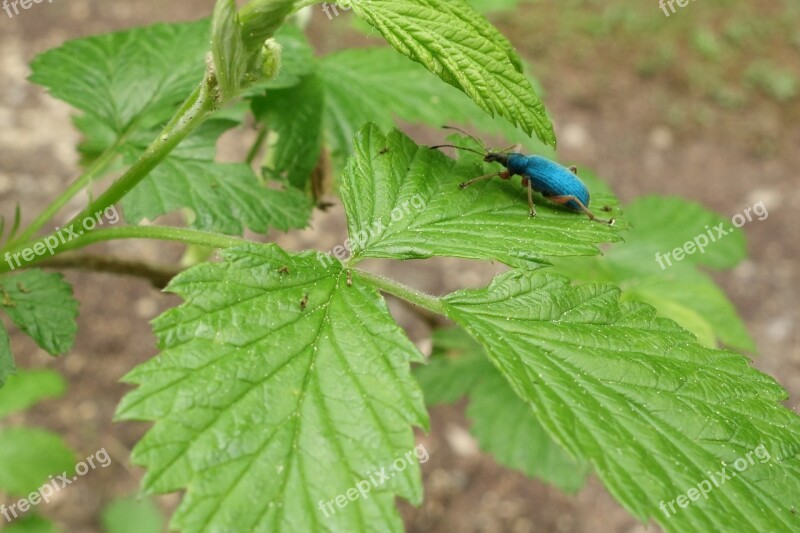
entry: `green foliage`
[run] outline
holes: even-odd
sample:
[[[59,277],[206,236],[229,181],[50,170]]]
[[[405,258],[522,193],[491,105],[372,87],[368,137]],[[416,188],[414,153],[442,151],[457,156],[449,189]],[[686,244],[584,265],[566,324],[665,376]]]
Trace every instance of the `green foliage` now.
[[[237,13],[235,0],[218,0],[212,17],[211,42],[212,53],[215,69],[215,79],[222,96],[222,101],[229,101],[249,85],[261,77],[272,78],[278,72],[281,62],[281,47],[270,40],[294,8],[295,0],[253,0]]]
[[[750,65],[744,75],[746,81],[763,92],[781,102],[785,102],[797,97],[800,93],[800,77],[794,72],[770,62],[766,61],[757,61]]]
[[[253,110],[255,118],[267,126],[277,136],[277,140],[268,150],[270,161],[268,166],[275,175],[287,181],[293,186],[302,189],[306,188],[309,177],[316,166],[322,152],[323,134],[323,109],[325,104],[326,88],[317,76],[311,75],[300,80],[298,84],[290,88],[269,91],[268,96],[261,96],[253,99]]]
[[[789,530],[797,526],[791,510],[798,491],[798,417],[780,405],[786,392],[736,354],[712,348],[719,342],[748,351],[755,348],[729,302],[700,268],[732,268],[744,257],[744,240],[738,232],[663,272],[653,259],[725,220],[698,206],[673,199],[642,199],[629,206],[632,229],[624,245],[606,246],[621,240],[627,221],[610,228],[536,197],[539,216],[530,220],[520,181],[491,180],[460,191],[457,184],[499,168],[468,152],[454,160],[392,129],[396,121],[467,124],[517,140],[517,126],[546,145],[556,144],[552,125],[512,45],[463,0],[376,0],[354,3],[353,9],[395,48],[344,51],[317,58],[300,30],[280,26],[294,9],[309,2],[253,0],[237,12],[233,0],[218,0],[212,22],[155,26],[70,42],[35,59],[32,79],[77,109],[87,173],[1,252],[22,250],[74,195],[113,170],[128,169],[90,205],[91,210],[121,202],[131,225],[181,209],[193,211],[192,229],[135,227],[103,229],[105,236],[165,238],[208,248],[228,245],[219,262],[202,263],[180,274],[168,287],[185,301],[153,322],[161,353],[125,376],[135,387],[118,407],[118,418],[155,423],[133,452],[132,461],[147,468],[143,490],[152,493],[186,491],[170,526],[185,531],[400,531],[403,523],[394,505],[398,496],[417,505],[423,497],[413,431],[428,425],[420,382],[430,404],[468,398],[473,436],[500,462],[571,491],[581,487],[590,468],[634,517],[658,522],[666,530]],[[218,235],[306,227],[310,216],[309,180],[326,151],[345,169],[337,183],[347,217],[349,258],[344,262],[310,251],[299,253]],[[31,269],[13,276],[0,264],[3,307],[16,325],[54,355],[68,350],[74,340],[77,305],[61,277]],[[450,257],[506,263],[511,269],[484,288],[435,297],[356,268],[365,258],[419,259]],[[26,428],[0,429],[0,489],[23,494],[72,464],[72,452],[53,434]],[[389,313],[381,291],[455,321],[461,332],[437,334],[434,359],[413,378],[410,366],[424,359]],[[760,446],[771,455],[701,501],[667,517],[660,506]],[[0,413],[7,415],[64,390],[52,375],[24,373],[10,380],[0,397]],[[260,133],[245,163],[218,163],[215,145],[223,134],[247,120],[246,109],[254,114]],[[160,520],[148,505],[123,500],[107,510],[104,521],[109,530],[160,528]],[[615,197],[601,181],[582,171],[596,206],[618,206]],[[7,332],[0,328],[0,385],[13,371]],[[628,9],[604,13],[609,33],[638,19]],[[723,55],[721,41],[700,34],[694,45],[708,57]],[[249,165],[267,142],[263,178]],[[79,248],[103,239],[90,232],[64,248]],[[457,144],[481,149],[472,139],[452,137]],[[390,475],[376,484],[373,474],[386,469]],[[366,482],[370,492],[350,495]]]
[[[14,495],[25,496],[36,490],[44,483],[48,481],[48,476],[67,472],[69,476],[75,462],[73,453],[60,436],[47,431],[31,428],[12,428],[0,430],[0,461],[3,465],[0,475],[0,490]]]
[[[185,24],[163,24],[70,41],[35,58],[31,65],[31,81],[47,88],[51,94],[98,121],[115,135],[117,140],[126,138],[134,134],[163,124],[192,90],[201,78],[204,70],[203,59],[208,46],[208,20]]]
[[[0,277],[0,294],[2,294],[2,308],[18,328],[29,336],[43,349],[53,355],[59,355],[68,351],[73,345],[77,329],[76,318],[79,306],[73,296],[71,286],[63,280],[63,275],[48,273],[36,269],[21,272],[10,276]]]
[[[66,382],[60,374],[49,370],[34,370],[21,372],[12,377],[0,391],[0,420],[12,413],[23,411],[45,399],[62,396],[66,388]]]
[[[134,450],[133,461],[149,468],[144,484],[147,491],[189,490],[174,519],[173,526],[192,531],[206,529],[324,531],[399,530],[402,525],[393,505],[395,494],[418,504],[422,493],[418,469],[413,464],[372,493],[326,519],[317,507],[320,501],[328,502],[415,447],[411,427],[428,425],[421,394],[409,371],[409,363],[422,358],[392,319],[379,295],[356,277],[349,287],[341,265],[322,266],[312,253],[293,257],[273,246],[250,245],[225,252],[225,263],[200,265],[179,276],[168,288],[188,301],[154,323],[163,353],[126,376],[126,381],[141,385],[124,399],[117,414],[121,419],[158,420],[154,427]]]
[[[48,476],[60,474],[65,471],[70,471],[74,464],[74,454],[60,436],[40,429],[24,427],[5,427],[3,419],[12,413],[24,410],[46,398],[60,396],[65,389],[64,380],[57,373],[50,371],[24,371],[9,379],[7,385],[0,390],[0,463],[3,467],[0,471],[0,491],[19,496],[26,496],[49,480]]]
[[[49,480],[48,476],[71,470],[75,462],[74,454],[60,436],[40,429],[24,427],[7,427],[0,425],[0,463],[3,467],[0,471],[0,491],[19,496],[26,496]],[[21,372],[9,379],[5,386],[0,391],[0,422],[11,413],[24,410],[45,399],[63,394],[65,386],[63,378],[55,372],[42,370]]]
[[[514,9],[521,3],[525,3],[525,0],[467,0],[465,1],[477,11],[483,13],[488,13],[500,11],[509,11]]]
[[[115,500],[103,510],[102,519],[103,528],[106,533],[162,533],[165,529],[165,520],[160,509],[150,498],[129,497]]]
[[[56,533],[59,531],[54,524],[43,518],[34,514],[29,514],[17,520],[16,520],[11,524],[4,527],[3,531],[6,533]]]
[[[746,254],[746,243],[742,232],[732,227],[729,220],[698,205],[681,199],[650,196],[638,199],[624,208],[632,229],[625,236],[625,241],[608,250],[602,257],[559,259],[554,260],[557,271],[577,281],[609,282],[618,285],[623,291],[623,299],[635,299],[653,305],[662,316],[669,318],[696,335],[701,343],[710,347],[716,346],[718,342],[737,349],[754,352],[755,345],[730,301],[709,276],[699,268],[730,269],[739,264]],[[698,251],[680,261],[663,259],[665,255],[699,237],[705,237],[708,244],[702,253]],[[729,234],[719,238],[715,228],[721,224]]]
[[[178,147],[132,191],[122,201],[128,222],[138,222],[145,218],[152,219],[183,207],[191,208],[195,215],[193,227],[201,229],[241,235],[245,226],[259,233],[266,233],[270,227],[283,230],[305,227],[309,218],[311,206],[304,194],[290,187],[280,190],[264,186],[250,167],[243,163],[218,163],[214,161],[217,139],[227,130],[237,124],[231,120],[210,120]],[[129,154],[128,160],[132,162],[145,150],[145,146],[135,146]]]
[[[529,219],[524,189],[517,183],[499,180],[486,181],[463,191],[457,186],[470,178],[491,172],[475,154],[465,154],[457,162],[427,147],[420,147],[399,131],[384,135],[375,125],[367,125],[356,137],[354,155],[341,178],[340,193],[347,212],[349,234],[356,243],[352,248],[354,258],[376,257],[402,259],[413,259],[443,256],[500,261],[511,266],[535,269],[548,261],[548,257],[598,254],[597,244],[616,240],[619,228],[593,222],[587,218],[543,202],[535,219]],[[614,205],[614,197],[602,196],[597,202]]]
[[[588,465],[578,463],[570,457],[546,433],[528,404],[518,397],[505,379],[489,362],[483,349],[461,329],[439,330],[434,336],[434,352],[428,365],[418,368],[416,372],[428,404],[451,403],[465,396],[470,398],[467,415],[473,424],[470,430],[478,441],[482,450],[492,454],[499,463],[555,485],[567,492],[574,492],[582,487],[589,472]]]
[[[396,50],[423,65],[446,82],[462,90],[490,115],[501,115],[530,134],[535,133],[546,144],[555,145],[555,134],[541,101],[535,94],[529,82],[521,73],[521,61],[508,40],[461,0],[372,0],[374,1],[353,3],[353,11],[377,29]]]
[[[9,337],[4,325],[0,322],[0,388],[4,385],[9,377],[15,373],[15,368],[13,356],[11,350]]]
[[[212,54],[220,90],[224,98],[229,99],[236,96],[244,83],[250,58],[241,33],[238,15],[235,0],[218,0],[212,18],[211,38]]]
[[[511,272],[495,279],[487,289],[464,291],[446,297],[446,314],[477,339],[518,396],[530,404],[539,422],[555,440],[581,461],[589,461],[610,492],[633,514],[644,521],[652,517],[668,531],[737,530],[743,523],[753,530],[791,530],[796,519],[790,511],[792,496],[800,490],[798,462],[800,418],[779,404],[787,395],[775,381],[751,368],[741,355],[700,347],[692,336],[670,321],[655,317],[651,307],[633,302],[619,303],[619,291],[610,285],[594,284],[574,288],[565,277],[530,272]],[[737,471],[736,482],[715,490],[708,505],[697,503],[667,517],[659,508],[660,502],[671,501],[710,476],[707,472],[735,462],[763,444],[769,452],[772,462]]]
[[[327,140],[335,156],[345,157],[351,153],[351,143],[357,131],[366,123],[372,121],[385,130],[392,127],[396,120],[434,125],[458,123],[472,125],[484,132],[499,134],[509,140],[519,141],[521,132],[505,120],[491,117],[473,105],[465,94],[454,88],[444,86],[421,66],[402,57],[388,48],[371,48],[360,50],[344,50],[321,58],[319,73],[326,86],[324,119]],[[544,147],[536,142],[528,142],[531,148],[542,151]]]

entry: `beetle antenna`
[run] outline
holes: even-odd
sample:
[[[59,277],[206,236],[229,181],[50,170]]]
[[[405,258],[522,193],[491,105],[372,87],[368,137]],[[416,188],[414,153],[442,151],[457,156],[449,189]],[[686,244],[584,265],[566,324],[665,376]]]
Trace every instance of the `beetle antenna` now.
[[[486,154],[470,148],[453,145],[447,144],[443,144],[445,145],[439,145],[430,147],[431,150],[435,149],[448,147],[471,152],[475,153],[482,156],[485,156]]]
[[[473,135],[460,128],[446,125],[442,126],[443,129],[453,130],[461,133],[467,136],[483,147],[486,152],[490,151],[486,145],[483,142]]]

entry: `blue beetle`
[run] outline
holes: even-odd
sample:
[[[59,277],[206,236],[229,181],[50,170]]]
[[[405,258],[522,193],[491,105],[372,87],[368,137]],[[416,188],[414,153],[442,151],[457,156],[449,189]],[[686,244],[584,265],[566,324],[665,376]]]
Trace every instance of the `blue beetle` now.
[[[431,149],[447,147],[470,151],[483,156],[485,162],[491,163],[496,162],[504,166],[507,170],[472,179],[459,185],[459,189],[464,189],[479,181],[496,177],[508,179],[515,175],[521,176],[523,184],[527,188],[530,217],[536,217],[536,211],[531,192],[535,191],[540,193],[551,202],[565,206],[573,210],[585,213],[591,220],[612,225],[616,222],[613,218],[607,221],[599,219],[588,209],[590,194],[584,183],[577,177],[577,167],[565,167],[547,158],[536,155],[529,156],[516,152],[501,151],[497,152],[485,149],[485,154],[469,148],[452,145],[437,145]],[[458,128],[445,126],[444,129],[452,129],[465,134],[480,144],[478,139]],[[611,208],[604,208],[606,212]]]

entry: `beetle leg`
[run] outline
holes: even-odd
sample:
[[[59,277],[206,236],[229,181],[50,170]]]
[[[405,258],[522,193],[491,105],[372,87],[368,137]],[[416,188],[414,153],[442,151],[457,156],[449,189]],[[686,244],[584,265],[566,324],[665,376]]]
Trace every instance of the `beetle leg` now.
[[[527,192],[529,208],[529,218],[536,218],[536,210],[535,206],[533,202],[532,193],[532,185],[530,180],[527,180]]]
[[[586,214],[590,219],[590,220],[611,225],[615,224],[615,219],[605,220],[598,219],[577,197],[569,195],[565,196],[557,196],[549,197],[548,199],[557,204],[563,205],[568,203],[571,201],[577,204],[580,210]]]
[[[459,189],[464,189],[472,185],[477,182],[495,177],[500,176],[502,177],[502,172],[500,173],[495,173],[487,175],[474,178],[466,182],[464,182],[459,185]]]
[[[572,166],[568,167],[570,171],[574,173],[576,175],[578,175],[578,168],[575,166]]]

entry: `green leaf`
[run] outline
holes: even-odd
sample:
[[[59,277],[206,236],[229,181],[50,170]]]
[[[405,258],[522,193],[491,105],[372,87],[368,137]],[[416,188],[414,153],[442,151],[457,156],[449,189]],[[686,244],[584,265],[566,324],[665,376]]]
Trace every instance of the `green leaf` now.
[[[175,98],[175,103],[164,107],[157,115],[159,120],[135,120],[122,135],[114,127],[91,114],[76,116],[74,122],[85,138],[80,142],[79,149],[83,156],[83,165],[91,162],[104,152],[113,147],[116,152],[123,153],[127,151],[133,137],[137,146],[147,146],[159,132],[165,121],[174,113],[176,106],[189,96],[196,83],[186,83],[183,88],[185,92]],[[313,52],[309,43],[301,31],[292,27],[283,27],[276,35],[276,39],[282,48],[282,67],[278,76],[272,80],[262,79],[246,89],[244,94],[251,95],[258,94],[268,88],[287,88],[298,84],[301,78],[314,70]],[[197,68],[197,80],[202,74],[202,60],[208,45],[207,36],[209,30],[208,19],[192,25],[199,37],[185,44],[196,47],[195,55],[186,54],[183,64],[174,65],[180,71]],[[235,106],[230,105],[214,113],[213,117],[217,119],[232,119]],[[142,60],[142,69],[147,67],[147,54],[131,51],[129,61]],[[156,86],[169,80],[155,79],[151,81]],[[181,32],[184,25],[178,24],[175,29]],[[146,41],[138,44],[145,47]]]
[[[457,162],[434,150],[418,146],[406,136],[395,130],[385,137],[375,125],[366,125],[355,139],[355,153],[341,179],[340,191],[347,214],[352,255],[356,259],[371,257],[406,259],[446,256],[497,261],[513,266],[535,268],[547,262],[547,257],[598,254],[597,244],[617,240],[619,225],[614,227],[590,221],[583,215],[541,202],[536,219],[529,218],[526,194],[519,182],[496,180],[486,181],[465,190],[459,190],[458,184],[472,177],[498,170],[484,165],[481,158],[471,154],[465,155]],[[616,204],[615,199],[604,195],[598,199],[599,205]]]
[[[196,133],[188,138],[178,147],[131,192],[122,201],[126,219],[133,224],[145,218],[152,220],[161,215],[183,208],[192,209],[195,214],[194,227],[204,230],[241,235],[245,226],[259,233],[266,233],[270,227],[283,230],[306,227],[312,206],[303,193],[293,188],[280,190],[264,186],[249,166],[242,163],[218,163],[214,161],[217,140],[222,133],[234,126],[235,122],[224,120],[210,120],[200,127]],[[132,145],[127,160],[133,162],[145,147]]]
[[[267,38],[272,37],[294,8],[295,0],[250,0],[239,12],[239,19],[241,27],[241,33],[247,50],[258,50]]]
[[[129,497],[115,500],[104,509],[102,515],[102,524],[106,533],[163,533],[166,525],[164,517],[158,506],[149,498]]]
[[[221,93],[225,102],[237,95],[245,80],[245,75],[248,70],[250,54],[246,48],[241,34],[235,0],[218,0],[215,6],[212,20],[211,37],[211,48],[215,71]]]
[[[274,40],[273,36],[292,10],[294,2],[290,0],[252,1],[242,9],[241,16],[237,13],[235,0],[218,0],[212,21],[212,51],[221,92],[224,100],[228,100],[239,94],[242,89],[263,78],[269,80],[275,78],[280,69],[281,63],[282,47]]]
[[[249,245],[225,251],[223,263],[199,265],[176,278],[168,289],[182,296],[187,302],[156,320],[155,329],[163,353],[128,374],[126,381],[141,385],[125,397],[118,411],[119,418],[158,421],[134,450],[132,461],[149,469],[143,484],[148,491],[162,492],[188,489],[171,525],[184,530],[359,531],[363,530],[400,531],[403,524],[393,506],[395,494],[418,503],[422,494],[416,461],[368,494],[325,516],[324,505],[359,482],[414,450],[413,425],[427,426],[427,417],[419,390],[410,372],[409,363],[422,357],[388,314],[384,300],[355,273],[350,286],[340,263],[325,267],[312,254],[290,255],[273,246]]]
[[[746,257],[746,244],[743,232],[731,226],[731,220],[709,210],[699,204],[675,197],[648,196],[633,202],[626,210],[626,214],[637,224],[629,240],[634,246],[622,248],[616,253],[638,271],[663,273],[667,269],[689,265],[701,265],[716,269],[734,268]],[[663,269],[656,254],[664,255],[679,247],[683,247],[686,242],[703,237],[708,241],[704,253],[696,252],[679,261],[663,260]],[[721,237],[715,227],[720,226],[727,234]]]
[[[735,267],[746,256],[746,244],[742,232],[731,227],[731,221],[696,204],[679,198],[649,196],[638,199],[625,208],[626,219],[630,222],[631,229],[625,236],[625,242],[616,245],[606,252],[602,258],[572,258],[568,260],[555,260],[556,271],[576,280],[609,282],[622,287],[624,299],[632,298],[648,303],[656,308],[660,315],[673,320],[696,335],[702,344],[713,348],[719,342],[737,349],[754,352],[755,345],[733,305],[708,275],[698,270],[700,266],[722,269]],[[704,253],[697,251],[679,261],[673,260],[673,250],[684,246],[686,242],[705,244]],[[723,230],[732,232],[720,238],[716,229],[721,224]],[[758,213],[751,215],[755,222],[762,211],[758,206]]]
[[[508,141],[522,142],[526,140],[521,131],[503,119],[491,117],[471,103],[468,97],[456,88],[442,85],[438,79],[419,64],[410,61],[390,48],[383,47],[340,51],[323,57],[320,61],[319,75],[325,86],[325,128],[328,141],[332,147],[334,156],[342,157],[351,154],[352,141],[359,129],[366,123],[372,121],[385,130],[395,126],[397,121],[426,123],[437,126],[456,123],[473,126],[483,132],[503,135]],[[537,142],[528,142],[529,147],[542,151],[544,147]]]
[[[14,495],[26,496],[48,481],[51,474],[54,478],[63,472],[71,475],[75,462],[73,453],[59,435],[37,429],[25,428],[0,429],[0,463],[3,467],[0,471],[0,490]]]
[[[546,431],[579,460],[591,461],[597,474],[615,498],[643,522],[652,517],[667,531],[786,531],[796,529],[797,518],[790,512],[800,488],[800,470],[797,457],[800,448],[800,418],[780,405],[787,393],[772,379],[751,368],[743,357],[729,352],[704,348],[696,344],[692,336],[669,321],[655,317],[653,308],[636,302],[619,303],[619,290],[607,285],[571,286],[568,278],[533,272],[511,272],[497,278],[487,289],[459,292],[445,298],[446,314],[473,335],[485,348],[489,356],[520,398],[528,402]],[[733,480],[707,491],[708,503],[702,499],[682,508],[674,506],[677,498],[725,467],[729,476],[740,458]],[[670,514],[669,501],[677,510]]]
[[[423,391],[427,405],[452,404],[467,396],[482,380],[487,369],[485,355],[481,354],[482,348],[461,329],[434,330],[433,337],[433,352],[427,364],[416,368],[414,373]]]
[[[528,404],[519,398],[500,373],[485,361],[486,369],[485,377],[471,394],[466,416],[474,422],[470,432],[476,437],[481,449],[491,454],[500,464],[523,472],[530,477],[540,479],[557,487],[566,492],[575,492],[582,488],[590,471],[589,465],[571,458],[545,431]]]
[[[16,375],[10,378],[0,393],[0,420],[12,413],[23,411],[45,399],[62,396],[66,389],[66,382],[59,373],[49,370],[33,370],[29,371],[21,371]]]
[[[48,273],[33,268],[17,274],[0,277],[0,291],[2,291],[2,308],[20,330],[26,333],[43,349],[53,355],[60,355],[70,350],[74,342],[77,331],[76,317],[78,313],[78,304],[73,295],[71,286],[63,278],[62,274]]]
[[[164,123],[201,80],[205,67],[203,59],[208,48],[209,32],[209,20],[183,24],[161,24],[75,40],[37,56],[31,64],[32,72],[31,81],[48,88],[53,96],[96,118],[118,135],[124,135],[141,128],[150,128]]]
[[[472,8],[481,13],[490,13],[495,12],[510,11],[518,7],[519,4],[526,0],[466,0],[467,2]]]
[[[27,514],[10,524],[4,527],[3,531],[6,533],[57,533],[59,530],[52,522],[38,515],[32,514]]]
[[[281,47],[281,67],[277,76],[271,79],[264,78],[259,80],[245,90],[245,95],[255,95],[262,94],[265,89],[286,89],[300,84],[303,78],[315,72],[317,67],[313,48],[302,30],[293,25],[284,25],[275,34],[275,39]]]
[[[578,463],[567,455],[546,433],[528,405],[517,396],[503,377],[489,362],[483,349],[460,328],[434,332],[434,352],[428,365],[416,369],[415,373],[423,389],[428,404],[451,403],[466,395],[470,398],[466,415],[473,423],[470,431],[477,439],[481,449],[493,455],[499,463],[550,483],[567,492],[574,492],[583,486],[589,471],[588,465]]]
[[[54,94],[86,113],[76,119],[76,124],[86,137],[80,147],[85,162],[92,161],[108,150],[124,154],[128,165],[134,161],[158,134],[163,123],[174,113],[176,106],[186,98],[202,77],[205,51],[208,47],[209,23],[205,20],[190,24],[160,25],[70,42],[59,48],[41,55],[34,62],[32,80],[50,88]],[[310,215],[310,202],[297,190],[280,191],[263,186],[246,165],[215,163],[217,137],[236,123],[219,118],[207,124],[183,143],[135,189],[123,201],[127,220],[134,223],[186,207],[195,211],[194,228],[240,235],[245,226],[263,234],[271,227],[282,229],[305,227]],[[289,63],[294,66],[282,83],[289,84],[305,59],[302,43],[294,31],[281,36],[292,43],[288,48]],[[222,76],[237,77],[240,73],[230,72]],[[229,80],[229,90],[237,82]]]
[[[3,387],[10,376],[14,375],[16,371],[15,368],[13,356],[10,346],[10,340],[4,324],[0,323],[0,387]]]
[[[277,141],[267,150],[271,171],[294,187],[305,190],[309,182],[309,177],[317,165],[322,149],[322,116],[324,96],[323,87],[317,76],[308,76],[297,86],[289,89],[269,91],[267,97],[258,97],[253,100],[253,110],[257,119],[268,127],[273,135],[277,135]]]
[[[535,133],[546,144],[555,145],[555,134],[543,104],[521,71],[521,61],[506,38],[470,7],[461,0],[372,0],[368,2],[353,2],[352,11],[378,30],[395,49],[422,65],[448,83],[463,91],[480,107],[492,116],[501,115],[530,134]]]
[[[671,273],[659,279],[650,278],[629,283],[624,296],[648,303],[656,308],[662,316],[673,320],[696,335],[701,344],[713,348],[719,343],[736,349],[754,353],[757,349],[755,343],[733,304],[710,276],[700,272],[685,272],[681,274]]]

